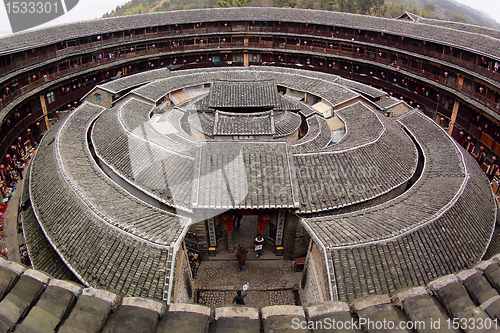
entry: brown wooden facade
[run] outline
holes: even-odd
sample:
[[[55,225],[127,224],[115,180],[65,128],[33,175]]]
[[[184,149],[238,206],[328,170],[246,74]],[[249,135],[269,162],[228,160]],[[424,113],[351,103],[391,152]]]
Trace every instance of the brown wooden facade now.
[[[107,82],[117,77],[159,68],[180,69],[219,66],[287,66],[331,73],[380,88],[412,105],[417,106],[447,129],[459,142],[464,135],[471,135],[500,156],[500,74],[494,70],[496,60],[472,51],[388,33],[327,25],[274,21],[222,21],[164,25],[112,32],[61,41],[27,50],[0,55],[0,106],[5,116],[1,123],[0,157],[5,155],[13,141],[20,136],[26,139],[28,127],[37,136],[96,85]]]

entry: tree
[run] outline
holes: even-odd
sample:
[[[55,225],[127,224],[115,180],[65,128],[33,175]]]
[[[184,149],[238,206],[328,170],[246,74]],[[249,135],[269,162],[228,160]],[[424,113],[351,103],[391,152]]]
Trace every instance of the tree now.
[[[431,13],[435,11],[436,9],[436,5],[432,3],[427,3],[425,4],[424,5],[424,10],[429,13]]]
[[[466,18],[461,15],[457,13],[453,13],[451,16],[451,20],[456,22],[460,22],[465,23],[467,22]]]
[[[244,7],[248,5],[248,0],[231,0],[226,1],[224,0],[219,0],[219,1],[216,6],[217,7]]]
[[[385,6],[384,7],[385,1],[383,0],[371,0],[372,7],[371,8],[371,14],[376,15],[378,16],[383,14]]]
[[[371,0],[359,0],[358,5],[358,13],[361,14],[369,14],[371,6]]]
[[[354,13],[356,12],[356,8],[355,3],[351,0],[338,0],[337,5],[337,10],[341,12],[347,12]]]

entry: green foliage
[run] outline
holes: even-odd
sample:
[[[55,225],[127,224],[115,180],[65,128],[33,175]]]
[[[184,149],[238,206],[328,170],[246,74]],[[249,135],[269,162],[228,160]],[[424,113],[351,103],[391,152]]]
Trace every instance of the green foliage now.
[[[385,17],[393,18],[399,16],[407,10],[407,7],[403,5],[399,5],[395,3],[389,3],[384,6],[386,10],[385,11]]]
[[[244,7],[248,5],[248,0],[226,0],[228,1],[223,0],[219,0],[219,1],[216,5],[216,7]]]
[[[143,13],[155,11],[162,11],[199,8],[256,6],[257,7],[279,7],[302,8],[319,9],[395,18],[407,11],[426,18],[438,18],[432,15],[441,15],[438,17],[459,22],[467,22],[487,26],[492,28],[499,29],[500,25],[493,20],[489,20],[477,12],[447,0],[132,0],[121,6],[117,6],[110,14],[106,13],[103,17]]]
[[[467,21],[467,19],[461,15],[457,13],[453,13],[451,16],[451,19],[452,21],[466,23]]]
[[[423,11],[420,15],[424,17],[431,17],[448,20],[454,20],[459,22],[463,22],[463,18],[465,18],[467,23],[475,24],[495,29],[500,29],[500,24],[493,19],[485,15],[479,11],[451,0],[386,0],[386,4],[392,3],[405,6],[414,5]],[[455,13],[461,16],[452,17],[454,13]]]
[[[425,3],[424,6],[424,10],[429,13],[431,13],[435,11],[436,9],[436,5],[432,3]]]
[[[127,15],[138,14],[148,12],[145,9],[143,4],[141,4],[125,11],[123,15]]]
[[[421,16],[427,18],[431,18],[433,17],[428,11],[418,9],[414,4],[412,7],[409,7],[404,4],[398,4],[394,2],[390,3],[388,3],[384,5],[384,7],[385,11],[380,15],[386,17],[390,18],[394,18],[398,17],[403,13],[406,11],[410,12],[419,16]]]

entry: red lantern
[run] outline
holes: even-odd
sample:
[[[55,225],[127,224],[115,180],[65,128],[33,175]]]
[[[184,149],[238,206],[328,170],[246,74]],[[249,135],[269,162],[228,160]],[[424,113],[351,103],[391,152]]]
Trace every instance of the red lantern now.
[[[263,232],[264,230],[265,223],[264,222],[261,218],[259,218],[258,229],[259,232]]]
[[[263,232],[265,227],[265,222],[270,220],[270,216],[267,214],[259,216],[258,221],[258,230],[259,232]]]
[[[233,220],[231,216],[227,215],[223,214],[225,215],[221,215],[220,218],[221,220],[226,222],[227,226],[227,230],[228,232],[232,232],[233,230]]]

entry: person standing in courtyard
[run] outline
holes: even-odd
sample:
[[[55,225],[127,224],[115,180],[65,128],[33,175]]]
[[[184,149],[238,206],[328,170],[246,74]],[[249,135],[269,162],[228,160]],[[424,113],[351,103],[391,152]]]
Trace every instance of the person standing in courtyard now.
[[[245,289],[245,292],[242,296],[242,292],[239,290],[238,290],[236,295],[233,300],[233,303],[236,303],[238,305],[245,305],[244,301],[244,297],[247,296],[247,292]]]
[[[255,249],[257,259],[259,256],[262,260],[262,251],[264,243],[264,240],[261,234],[258,234],[258,235],[254,242]]]
[[[239,247],[235,255],[238,261],[239,267],[239,271],[241,272],[246,261],[247,257],[248,250],[245,248],[244,248],[242,244],[239,244]]]

